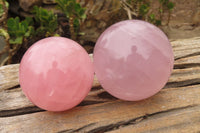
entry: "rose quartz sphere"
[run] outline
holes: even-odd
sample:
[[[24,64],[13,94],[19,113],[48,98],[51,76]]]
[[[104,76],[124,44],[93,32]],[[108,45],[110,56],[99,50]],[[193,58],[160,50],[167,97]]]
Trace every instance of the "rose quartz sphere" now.
[[[145,99],[155,94],[162,89],[167,82],[169,78],[173,68],[173,64],[174,58],[172,48],[168,39],[164,33],[160,29],[153,25],[149,23],[143,21],[135,20],[127,20],[115,24],[110,27],[105,31],[102,34],[99,38],[95,46],[94,53],[94,67],[97,78],[102,86],[107,92],[116,97],[123,100],[134,101]]]
[[[28,50],[23,57],[20,66],[19,74],[20,84],[22,89],[24,93],[29,99],[33,103],[39,107],[46,110],[53,111],[62,111],[67,110],[79,104],[86,96],[90,90],[92,86],[94,73],[93,66],[90,58],[86,51],[77,43],[74,41],[66,38],[60,37],[48,37],[50,38],[43,39],[37,42],[32,46]]]

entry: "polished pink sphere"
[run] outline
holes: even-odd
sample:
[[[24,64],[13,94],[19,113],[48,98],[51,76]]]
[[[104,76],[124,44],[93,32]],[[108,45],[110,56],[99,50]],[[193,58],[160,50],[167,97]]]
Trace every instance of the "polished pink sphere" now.
[[[23,57],[20,66],[19,76],[20,82],[21,87],[24,93],[29,99],[33,103],[39,107],[46,110],[53,111],[62,111],[67,110],[79,104],[86,96],[90,90],[92,86],[94,73],[93,66],[90,58],[86,51],[77,43],[74,41],[66,38],[60,37],[48,37],[50,38],[43,39],[37,42],[32,46],[28,50]]]
[[[162,89],[167,82],[169,78],[173,68],[174,57],[171,45],[168,39],[164,33],[158,28],[150,23],[138,20],[127,20],[115,24],[110,27],[102,33],[97,42],[94,51],[94,67],[97,78],[102,86],[107,92],[116,97],[120,99],[131,101],[135,101],[145,99],[155,94]]]

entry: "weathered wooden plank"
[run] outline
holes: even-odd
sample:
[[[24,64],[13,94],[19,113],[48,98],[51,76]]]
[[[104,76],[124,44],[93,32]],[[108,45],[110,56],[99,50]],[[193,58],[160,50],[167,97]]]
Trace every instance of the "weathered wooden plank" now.
[[[18,76],[18,72],[19,64],[15,64],[17,65],[12,65],[4,66],[0,67],[0,92],[4,89],[12,88],[13,87],[19,85]]]
[[[193,68],[179,69],[174,69],[170,78],[166,86],[165,87],[165,88],[174,87],[179,87],[188,85],[193,84],[199,84],[200,82],[200,67],[191,67]]]
[[[0,93],[0,117],[3,117],[17,115],[29,113],[41,111],[43,111],[43,110],[37,107],[28,100],[23,93],[21,89],[22,88],[15,88],[17,89],[5,90]],[[89,93],[88,95],[80,105],[81,106],[89,105],[94,104],[106,102],[111,101],[115,98],[106,93],[105,92],[103,89],[97,88],[90,92]]]
[[[6,90],[0,93],[0,112],[2,111],[9,110],[14,110],[25,107],[33,107],[33,105],[25,96],[22,92],[21,88],[17,88],[17,89]],[[0,113],[0,117],[1,115],[2,117],[2,113]]]
[[[29,100],[25,97],[20,88],[16,88],[18,89],[4,89],[4,90],[0,92],[0,116],[4,116],[15,115],[12,113],[16,112],[16,116],[18,113],[15,111],[20,109],[25,111],[23,112],[26,113],[30,112],[30,110],[27,110],[27,108],[31,108],[31,113],[35,109],[35,111],[38,111],[40,109],[31,107],[35,107],[34,106],[33,104],[29,102]],[[194,68],[178,69],[174,69],[174,70],[171,77],[170,78],[167,85],[166,84],[165,88],[175,87],[179,87],[188,85],[192,84],[196,84],[200,83],[200,67],[192,67]],[[109,94],[105,93],[101,88],[101,90],[97,89],[93,89],[85,99],[81,105],[91,104],[100,103],[112,100],[112,98]],[[97,80],[96,81],[95,86],[99,84]]]
[[[13,65],[11,65],[5,66],[0,68],[0,91],[11,88],[15,86],[19,85],[18,77],[18,73],[19,65],[17,64]],[[196,66],[198,67],[187,68],[183,69],[174,69],[172,75],[169,80],[169,84],[171,82],[177,82],[189,80],[192,82],[190,83],[200,81],[199,79],[200,77],[200,67]],[[200,58],[199,54],[198,56],[194,56],[181,59],[175,61],[175,68],[177,64],[179,65],[186,66],[186,64],[191,65],[192,63],[199,64],[200,64]],[[97,87],[100,85],[96,77],[95,78],[93,83],[93,87]],[[185,84],[187,83],[186,81]]]
[[[0,84],[0,116],[5,116],[14,115],[13,113],[18,111],[15,110],[20,110],[25,113],[32,112],[40,110],[37,108],[25,98],[20,88],[16,89],[9,89],[19,84],[18,77],[18,69],[19,65],[17,64],[15,65],[11,65],[5,66],[0,68],[0,79],[1,77]],[[176,65],[181,66],[186,66],[187,63],[189,68],[179,69],[175,69],[174,68],[172,75],[169,80],[167,86],[166,84],[165,88],[173,87],[177,87],[184,86],[192,84],[196,84],[200,83],[200,67],[195,67],[191,66],[192,62],[196,63],[196,64],[200,63],[200,61],[198,57],[200,55],[194,56],[193,55],[188,57],[177,59],[175,62],[175,68],[176,68]],[[81,105],[91,104],[104,102],[109,101],[111,96],[106,93],[102,90],[96,90],[91,92]],[[199,46],[200,44],[199,42],[200,38],[195,38],[194,40],[188,39],[190,40],[176,41],[172,42],[173,46],[173,49],[175,49],[175,53],[176,55],[176,51],[181,51],[187,49],[188,44],[194,45],[195,46]],[[95,78],[93,85],[93,87],[98,87],[99,85],[98,80]],[[31,108],[31,111],[26,108]],[[15,114],[20,114],[20,112]],[[92,58],[92,55],[89,56]],[[186,48],[181,48],[184,47]]]
[[[180,39],[176,40],[172,40],[171,42],[173,49],[185,49],[186,46],[187,48],[189,44],[190,46],[191,47],[196,47],[199,43],[200,37],[194,37],[194,38]]]
[[[196,38],[187,39],[172,41],[171,43],[173,48],[174,54],[175,59],[179,59],[185,57],[193,55],[199,55],[200,53],[200,38],[198,37]]]
[[[193,106],[195,107],[190,107],[172,110],[172,111],[163,112],[163,113],[154,114],[150,116],[145,119],[139,119],[139,122],[132,122],[134,123],[127,125],[129,126],[120,127],[119,129],[108,132],[106,133],[199,133],[200,131],[200,106]]]
[[[107,93],[100,87],[97,79],[94,80],[93,89],[81,104],[73,109],[62,113],[41,112],[42,110],[36,107],[26,99],[19,87],[18,74],[19,64],[0,67],[0,132],[62,132],[102,132],[106,131],[121,132],[165,132],[200,132],[198,127],[200,120],[199,121],[200,116],[199,112],[200,106],[200,56],[200,38],[192,38],[194,39],[178,40],[172,42],[175,58],[175,68],[167,84],[163,90],[156,95],[148,99],[137,102],[127,102],[118,100]]]
[[[175,61],[175,69],[176,67],[176,66],[181,67],[190,67],[194,66],[191,64],[197,64],[197,66],[200,62],[200,58],[198,58],[200,54],[200,38],[193,38],[191,39],[179,40],[171,42],[173,47],[175,59],[177,59],[177,61]],[[0,92],[2,89],[6,89],[11,88],[17,85],[19,85],[18,76],[18,72],[19,64],[14,64],[16,65],[11,65],[0,67]],[[95,78],[94,82],[93,87],[98,86],[99,86],[99,84],[96,78]],[[92,54],[90,54],[91,59],[92,58]],[[198,56],[195,56],[196,55]],[[185,57],[187,58],[184,58]]]
[[[81,106],[65,112],[60,113],[44,112],[35,113],[31,114],[16,116],[5,118],[0,118],[0,126],[1,124],[0,132],[27,132],[31,131],[38,132],[58,132],[60,131],[73,132],[77,131],[82,132],[90,132],[107,131],[120,125],[126,125],[127,123],[131,123],[135,121],[137,122],[137,119],[145,119],[146,117],[160,112],[173,110],[175,109],[184,108],[190,106],[195,106],[200,105],[200,85],[195,85],[197,86],[193,86],[178,88],[163,89],[160,93],[148,99],[142,101],[136,102],[130,102],[115,100],[111,102],[96,104],[95,105]]]
[[[195,55],[193,56],[182,58],[179,59],[174,62],[175,68],[182,68],[193,67],[200,66],[200,55]]]

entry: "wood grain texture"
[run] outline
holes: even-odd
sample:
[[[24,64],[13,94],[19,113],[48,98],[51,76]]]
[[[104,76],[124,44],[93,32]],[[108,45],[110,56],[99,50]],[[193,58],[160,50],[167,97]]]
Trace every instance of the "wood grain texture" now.
[[[4,90],[5,89],[11,88],[15,86],[19,85],[18,76],[18,72],[19,64],[15,64],[17,65],[12,65],[4,66],[0,67],[0,92]]]
[[[134,124],[127,126],[122,127],[119,129],[108,132],[109,133],[122,133],[120,132],[127,133],[138,132],[147,133],[151,132],[152,133],[163,133],[163,131],[167,132],[168,133],[185,133],[198,132],[200,127],[200,117],[196,117],[199,116],[200,116],[200,106],[196,106],[192,107],[190,106],[188,107],[182,108],[173,110],[168,112],[168,111],[156,114],[153,114],[145,119],[140,119],[139,118],[140,122],[135,122]]]
[[[159,93],[152,97],[142,101],[136,102],[128,102],[119,100],[113,97],[104,91],[99,84],[97,79],[95,78],[92,90],[82,103],[78,106],[66,112],[54,113],[42,110],[36,107],[30,102],[26,98],[23,94],[19,85],[18,76],[18,64],[0,67],[0,132],[32,132],[36,133],[41,132],[46,132],[50,133],[57,132],[61,133],[64,132],[81,132],[99,133],[103,132],[120,133],[118,132],[127,133],[161,133],[165,132],[170,133],[187,133],[191,132],[198,133],[200,132],[200,60],[200,38],[191,38],[193,39],[178,40],[171,42],[174,51],[175,59],[175,64],[173,72],[167,84]]]
[[[16,131],[20,132],[21,131],[26,132],[30,131],[41,132],[54,132],[64,131],[70,130],[70,132],[80,131],[81,132],[96,132],[109,130],[115,126],[128,124],[135,121],[139,122],[149,116],[150,118],[152,114],[159,114],[159,113],[188,107],[199,106],[200,100],[200,85],[195,85],[197,86],[178,88],[164,89],[156,95],[146,100],[138,102],[127,102],[118,100],[114,100],[109,102],[91,105],[77,107],[71,110],[64,112],[60,113],[44,112],[22,115],[12,117],[4,118],[0,118],[0,124],[2,127],[0,132],[12,132]]]

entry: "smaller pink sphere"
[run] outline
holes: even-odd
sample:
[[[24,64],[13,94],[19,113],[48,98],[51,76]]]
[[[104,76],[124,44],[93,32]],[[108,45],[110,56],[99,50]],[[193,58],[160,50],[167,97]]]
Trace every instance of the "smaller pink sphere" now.
[[[53,111],[62,111],[67,110],[79,104],[86,96],[90,90],[92,86],[94,73],[93,66],[90,58],[86,51],[77,43],[74,41],[66,38],[60,37],[48,37],[50,38],[43,39],[37,42],[32,46],[28,50],[23,57],[20,65],[19,76],[20,84],[22,89],[24,93],[29,99],[33,103],[39,107],[46,110]]]
[[[173,64],[174,58],[172,48],[170,43],[168,39],[164,33],[160,29],[153,25],[149,23],[143,21],[135,20],[127,20],[115,24],[105,30],[99,38],[95,46],[94,53],[94,67],[97,78],[101,84],[103,88],[107,91],[112,95],[116,97],[124,100],[133,101],[141,100],[149,97],[155,94],[162,89],[167,82],[169,78],[173,68]]]

